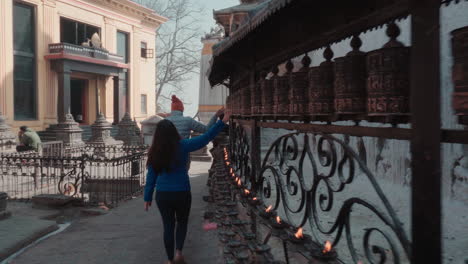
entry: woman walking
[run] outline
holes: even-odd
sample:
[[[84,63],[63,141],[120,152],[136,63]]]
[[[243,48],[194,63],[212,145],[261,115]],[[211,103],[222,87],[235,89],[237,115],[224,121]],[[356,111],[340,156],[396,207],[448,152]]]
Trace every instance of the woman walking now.
[[[217,121],[207,132],[200,136],[190,139],[182,139],[171,121],[167,120],[163,120],[159,122],[156,128],[151,148],[149,149],[147,165],[147,179],[144,193],[145,211],[150,207],[152,202],[153,192],[156,185],[156,195],[155,199],[163,221],[164,229],[164,242],[169,264],[178,263],[184,263],[182,251],[187,231],[188,219],[191,206],[191,200],[190,183],[188,174],[187,163],[189,157],[189,153],[202,148],[215,138],[224,127],[225,123],[229,120],[229,114],[225,114],[222,120]],[[174,246],[176,251],[174,256]]]

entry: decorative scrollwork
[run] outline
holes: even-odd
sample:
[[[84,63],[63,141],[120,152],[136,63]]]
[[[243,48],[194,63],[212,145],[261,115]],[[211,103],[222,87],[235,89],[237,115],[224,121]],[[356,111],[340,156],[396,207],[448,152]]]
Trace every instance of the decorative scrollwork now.
[[[245,131],[241,125],[235,123],[231,125],[231,134],[230,138],[231,142],[230,146],[231,150],[230,152],[232,156],[231,157],[236,173],[241,176],[241,180],[249,186],[251,182],[250,174],[251,176],[250,153],[250,146],[248,142],[248,138]]]
[[[330,239],[335,247],[345,237],[350,256],[356,264],[360,260],[367,259],[366,263],[383,263],[389,259],[394,263],[402,263],[402,258],[409,259],[411,249],[411,244],[395,211],[375,178],[359,155],[350,147],[349,138],[343,140],[327,134],[293,133],[279,137],[270,147],[262,163],[257,193],[261,195],[264,202],[273,205],[273,209],[279,213],[285,215],[287,221],[295,227],[303,226],[308,223],[313,237],[316,241],[325,241],[324,237]],[[368,226],[362,232],[356,228],[352,229],[353,221],[356,217],[355,211],[364,212],[369,216]],[[365,192],[372,192],[372,203],[350,187],[363,182],[371,186]],[[361,236],[361,247],[359,252],[355,241]],[[381,224],[376,226],[372,221],[377,221]],[[238,151],[236,155],[243,153]]]
[[[72,165],[71,169],[66,173],[60,175],[58,186],[59,193],[67,196],[76,197],[81,194],[80,187],[81,189],[82,184],[86,177],[89,177],[89,173],[85,172],[81,167],[80,164],[77,163]]]

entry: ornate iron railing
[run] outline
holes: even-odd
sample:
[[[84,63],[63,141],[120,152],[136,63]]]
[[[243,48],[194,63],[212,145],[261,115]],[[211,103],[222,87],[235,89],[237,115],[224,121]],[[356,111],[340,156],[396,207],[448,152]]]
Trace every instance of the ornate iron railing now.
[[[344,262],[384,263],[389,260],[393,263],[407,263],[411,255],[411,243],[401,221],[372,172],[366,165],[365,155],[358,139],[356,152],[349,144],[349,137],[345,136],[344,140],[328,134],[304,132],[297,132],[280,136],[270,146],[264,157],[257,174],[251,172],[252,153],[250,149],[251,142],[244,127],[238,123],[231,124],[229,155],[226,155],[228,171],[232,178],[233,185],[237,187],[243,204],[248,205],[254,214],[262,215],[264,219],[258,223],[271,226],[277,216],[282,220],[282,227],[287,227],[287,233],[273,232],[284,240],[284,254],[289,262],[287,240],[292,230],[304,229],[312,236],[300,251],[310,258],[310,251],[320,251],[320,243],[329,240]],[[352,211],[365,210],[364,216],[373,221],[353,226],[354,221],[364,215],[354,215]],[[366,185],[367,195],[350,191],[352,185]],[[265,215],[264,210],[269,206],[272,213]],[[358,240],[356,230],[362,230]],[[260,202],[252,202],[253,196]],[[347,252],[342,250],[348,248]]]
[[[236,173],[241,177],[242,182],[246,183],[250,187],[252,186],[250,150],[250,146],[246,132],[240,125],[236,124],[231,124],[230,141],[230,146],[231,160]]]
[[[87,145],[78,149],[67,149],[62,156],[42,156],[37,153],[29,153],[1,154],[0,159],[0,191],[7,192],[10,199],[29,199],[38,194],[62,194],[82,199],[84,202],[114,204],[141,191],[145,183],[144,170],[146,162],[146,147],[108,147]]]
[[[234,186],[238,186],[244,201],[243,187],[262,197],[265,206],[269,206],[293,228],[303,227],[315,239],[329,238],[338,249],[348,248],[349,258],[339,252],[346,263],[362,260],[372,263],[435,263],[464,261],[465,257],[455,252],[460,243],[448,239],[445,232],[466,229],[464,223],[453,224],[448,217],[442,218],[442,212],[450,208],[445,202],[448,182],[459,174],[466,175],[466,164],[458,166],[460,156],[466,162],[466,149],[456,151],[444,143],[468,144],[468,133],[459,126],[468,124],[468,108],[466,103],[468,28],[465,22],[453,19],[455,13],[467,6],[465,1],[418,1],[414,0],[370,1],[353,4],[318,1],[291,1],[273,0],[246,21],[237,32],[214,47],[213,58],[208,78],[212,85],[223,84],[230,88],[226,105],[236,123],[231,126],[228,171],[234,173]],[[260,131],[285,128],[293,133],[277,138],[261,162]],[[390,173],[393,181],[399,181],[398,191],[404,191],[408,199],[400,204],[385,181],[376,182],[376,176],[389,177],[376,166],[382,166],[384,171],[391,167],[396,169]],[[369,211],[368,225],[359,238],[352,237],[356,230],[353,212],[363,209]],[[357,137],[358,141],[365,137],[370,148],[353,151],[346,137]],[[364,180],[369,185],[365,191],[352,189]],[[389,147],[390,157],[383,157],[383,149]],[[463,195],[467,184],[458,187],[458,193]],[[379,38],[384,34],[388,36],[383,46]],[[353,194],[341,200],[337,196],[345,193]],[[270,220],[254,222],[273,226]],[[380,226],[370,226],[373,220],[381,222]],[[371,200],[366,197],[369,191],[375,194]],[[454,162],[458,167],[450,172]],[[287,256],[289,244],[284,247]],[[373,240],[379,235],[378,244]]]
[[[263,161],[258,180],[259,185],[255,192],[259,193],[264,202],[273,205],[273,210],[285,212],[283,218],[296,228],[303,227],[308,223],[314,241],[323,241],[330,239],[334,248],[345,238],[349,251],[354,263],[364,260],[358,254],[351,230],[352,210],[359,206],[366,208],[386,226],[390,227],[391,235],[378,228],[368,228],[365,232],[362,243],[365,248],[365,255],[368,263],[383,263],[389,258],[383,246],[371,245],[370,241],[372,234],[379,233],[384,237],[390,249],[394,263],[401,263],[401,257],[407,261],[410,255],[411,244],[396,213],[373,174],[367,167],[356,152],[345,142],[331,135],[306,133],[292,133],[280,137],[272,144]],[[352,197],[339,201],[334,196],[348,191],[348,186],[355,183],[356,177],[365,177],[381,203],[381,206],[375,201],[368,201],[362,198],[359,193],[353,193]],[[379,260],[375,260],[371,252],[379,256]],[[400,256],[400,247],[404,256]],[[325,226],[324,222],[330,223]],[[276,196],[271,195],[275,192]]]

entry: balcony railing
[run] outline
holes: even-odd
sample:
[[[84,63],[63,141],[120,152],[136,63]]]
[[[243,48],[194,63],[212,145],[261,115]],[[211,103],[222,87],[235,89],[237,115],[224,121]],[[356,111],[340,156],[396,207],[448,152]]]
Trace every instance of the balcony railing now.
[[[126,63],[123,57],[119,55],[111,53],[108,50],[104,49],[84,46],[80,46],[72,44],[66,43],[54,43],[49,45],[49,53],[52,54],[62,53],[65,54],[77,55],[86,57],[114,62],[122,63]]]

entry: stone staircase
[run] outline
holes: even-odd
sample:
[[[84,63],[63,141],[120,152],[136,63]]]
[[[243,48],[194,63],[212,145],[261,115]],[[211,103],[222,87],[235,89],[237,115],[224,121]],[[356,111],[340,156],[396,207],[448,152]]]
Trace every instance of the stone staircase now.
[[[39,131],[38,133],[42,141],[46,142],[47,141],[55,141],[56,139],[55,134],[53,130],[54,129],[56,125],[50,125],[47,129],[43,131]],[[80,125],[80,128],[83,130],[82,135],[82,139],[85,143],[86,142],[91,138],[92,134],[91,126],[89,125]],[[118,126],[113,125],[111,131],[111,136],[114,137],[118,134]]]

